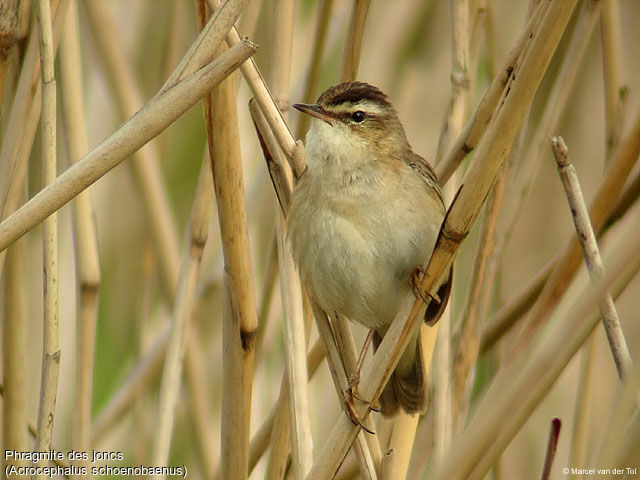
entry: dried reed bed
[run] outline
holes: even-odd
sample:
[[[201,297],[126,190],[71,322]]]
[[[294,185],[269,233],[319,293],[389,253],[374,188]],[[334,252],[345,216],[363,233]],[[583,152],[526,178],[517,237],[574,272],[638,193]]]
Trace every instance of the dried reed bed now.
[[[312,2],[246,0],[179,2],[88,2],[39,0],[32,5],[36,21],[28,24],[29,12],[16,11],[0,27],[10,43],[0,61],[2,109],[0,115],[0,271],[2,276],[3,448],[123,452],[124,461],[108,465],[187,466],[190,478],[431,478],[564,478],[564,468],[638,468],[638,342],[637,309],[640,225],[638,219],[640,121],[637,96],[640,61],[632,52],[639,39],[637,4],[620,0],[395,2],[324,0]],[[397,108],[414,148],[433,161],[453,200],[422,286],[426,292],[454,260],[457,270],[450,312],[435,328],[419,327],[423,303],[409,297],[377,352],[366,357],[359,394],[375,401],[412,329],[422,328],[426,366],[434,356],[431,405],[426,415],[385,420],[357,404],[365,426],[377,434],[366,434],[341,412],[341,403],[365,332],[343,319],[330,319],[304,294],[288,251],[284,221],[291,190],[306,166],[302,138],[309,120],[289,112],[289,103],[313,100],[327,85],[356,78],[382,86]],[[591,275],[589,280],[569,211],[573,212]],[[552,155],[557,157],[571,204],[568,210]],[[91,467],[96,463],[65,460],[60,464]],[[599,324],[604,311],[607,336]],[[133,169],[114,168],[123,161]]]

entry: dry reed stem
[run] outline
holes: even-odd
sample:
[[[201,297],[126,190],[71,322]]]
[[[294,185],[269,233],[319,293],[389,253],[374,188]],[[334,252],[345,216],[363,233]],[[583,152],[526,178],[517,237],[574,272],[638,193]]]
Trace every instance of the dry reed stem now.
[[[447,150],[461,133],[467,114],[468,101],[470,96],[471,75],[469,71],[470,41],[469,0],[451,0],[449,8],[450,12],[451,48],[451,98],[448,113],[442,123],[436,156],[437,162],[441,159],[443,152]],[[435,391],[434,400],[434,449],[436,457],[441,457],[449,447],[452,435],[451,370],[451,320],[449,307],[440,320],[438,348],[436,352],[435,369],[433,378]],[[444,187],[444,195],[448,200],[454,196],[459,177]],[[406,477],[408,458],[406,462],[397,462],[404,467],[402,478]],[[403,460],[406,455],[398,449],[397,456]],[[422,351],[431,351],[433,347]],[[391,448],[397,448],[392,443]],[[425,338],[424,334],[420,337]]]
[[[573,418],[573,425],[570,444],[569,465],[586,465],[587,453],[587,446],[589,422],[592,410],[592,396],[591,391],[595,380],[593,376],[595,356],[595,341],[596,337],[593,333],[587,340],[581,351],[580,367]],[[582,475],[574,476],[577,479],[582,478]]]
[[[89,191],[84,191],[75,198],[73,211],[74,241],[78,285],[76,351],[76,368],[74,402],[74,414],[72,418],[72,449],[85,453],[91,450],[91,422],[96,324],[98,312],[98,294],[101,280],[96,229],[93,213],[93,207]],[[86,127],[84,121],[83,90],[78,31],[78,20],[77,3],[72,1],[69,7],[68,18],[62,38],[60,52],[60,66],[62,78],[61,91],[63,117],[70,162],[78,161],[88,150]],[[76,461],[75,465],[89,469],[90,463],[88,459]]]
[[[57,395],[61,353],[59,339],[58,296],[58,258],[57,213],[54,212],[43,221],[43,264],[44,286],[43,315],[43,349],[39,407],[38,411],[36,447],[37,451],[48,451],[51,447]],[[38,30],[40,45],[40,50],[42,85],[42,113],[41,128],[43,172],[43,186],[49,185],[56,177],[57,161],[57,103],[56,82],[54,74],[54,55],[50,5],[49,0],[39,0],[37,8]],[[44,478],[44,474],[37,474],[36,478]]]
[[[499,74],[495,78],[473,114],[466,124],[461,135],[457,138],[454,144],[435,168],[438,179],[444,185],[461,163],[465,156],[475,148],[486,129],[489,125],[499,101],[515,67],[523,53],[527,50],[533,34],[538,28],[543,19],[549,5],[546,1],[539,6],[526,24],[511,50]]]
[[[151,142],[137,151],[133,157],[133,171],[152,232],[152,237],[159,261],[162,281],[169,298],[173,300],[176,291],[180,265],[179,243],[174,220],[171,216],[171,210],[160,170],[160,159],[155,142]],[[116,21],[107,2],[83,2],[95,42],[113,91],[119,114],[123,120],[135,114],[144,103],[144,98],[131,64],[125,58],[121,38],[111,33],[116,31]]]
[[[283,211],[277,208],[276,217],[276,232],[279,266],[280,289],[284,313],[284,330],[287,385],[289,392],[288,422],[282,422],[283,428],[290,431],[285,435],[290,441],[292,470],[291,475],[293,479],[303,479],[313,463],[310,411],[306,360],[307,338],[303,313],[303,302],[301,285],[289,247],[286,241],[286,225]],[[289,103],[290,76],[293,41],[293,28],[295,21],[295,4],[292,0],[276,2],[273,6],[273,40],[270,65],[270,84],[274,99],[285,120]],[[287,183],[287,190],[293,190],[293,174],[286,164],[282,164],[282,180]],[[281,454],[272,449],[269,465],[280,463],[273,456]],[[275,477],[270,477],[268,468],[267,478],[284,478],[284,470]]]
[[[349,378],[344,364],[342,355],[338,348],[338,342],[334,335],[331,322],[328,317],[315,302],[312,303],[313,313],[319,334],[324,343],[327,361],[341,406],[346,400],[345,394],[348,388]],[[365,432],[358,427],[355,431],[356,433],[354,449],[358,463],[361,477],[366,480],[373,480],[377,478],[376,467],[374,463]],[[371,431],[375,431],[374,426],[369,417],[362,415],[359,420]],[[341,415],[338,419],[345,419],[350,425],[355,427],[351,421],[346,415]],[[310,472],[305,478],[309,479],[313,472]],[[355,359],[352,358],[351,366],[355,364]],[[343,324],[342,333],[346,329]],[[317,457],[314,466],[318,464]]]
[[[200,33],[171,75],[160,90],[161,93],[174,86],[180,81],[211,61],[216,56],[216,52],[227,34],[232,29],[238,18],[246,6],[247,0],[227,0],[215,12]]]
[[[538,30],[534,34],[529,48],[516,69],[516,77],[512,76],[510,83],[487,132],[479,144],[475,153],[476,158],[447,215],[433,253],[427,267],[420,289],[424,297],[431,293],[435,293],[441,276],[449,269],[460,243],[467,235],[503,162],[506,152],[511,144],[575,6],[575,1],[553,2],[548,8]],[[416,331],[425,307],[423,302],[409,298],[389,329],[373,359],[371,370],[360,383],[365,386],[361,391],[363,397],[375,401],[389,377],[411,334]],[[337,422],[307,479],[327,478],[334,474],[358,431],[343,414]],[[359,414],[365,419],[369,412],[363,408],[356,408]],[[437,326],[431,329],[437,334]]]
[[[25,264],[28,257],[25,240],[18,242],[7,251],[6,268],[3,284],[4,297],[3,306],[2,348],[3,376],[2,440],[4,450],[28,451],[29,447],[26,425],[28,420],[27,411],[27,374],[26,370],[27,342],[27,282]],[[18,467],[26,466],[27,462],[23,460],[3,459],[1,463],[5,467],[11,465]],[[8,475],[9,480],[18,480],[18,476]]]
[[[511,174],[508,182],[509,188],[508,193],[510,209],[506,213],[506,217],[502,224],[504,230],[503,234],[508,243],[523,208],[531,193],[541,161],[548,153],[548,138],[556,129],[574,86],[580,66],[599,16],[602,3],[600,0],[587,0],[583,4],[574,30],[561,66],[545,105],[545,107],[532,140],[517,166],[511,170]]]
[[[396,470],[396,453],[394,449],[389,449],[385,454],[382,459],[381,467],[380,480],[395,480],[399,478],[404,478],[397,475]]]
[[[371,0],[354,0],[349,25],[346,38],[340,77],[340,82],[353,81],[356,79],[359,66],[366,19]]]
[[[420,415],[416,414],[408,414],[402,411],[394,418],[391,436],[389,443],[389,449],[394,452],[394,470],[396,478],[403,479],[407,478],[407,473],[409,466],[412,450],[414,445],[417,427]],[[381,462],[381,480],[382,480],[382,468],[383,462]],[[385,459],[386,455],[382,458]]]
[[[327,41],[329,26],[334,0],[322,0],[319,7],[317,24],[314,37],[313,46],[306,79],[303,96],[301,101],[305,103],[312,103],[315,99],[315,97],[318,86],[324,53]],[[296,138],[301,138],[308,129],[311,119],[310,115],[299,115],[298,123],[295,130]]]
[[[217,444],[213,432],[211,414],[211,401],[209,401],[209,394],[207,390],[207,384],[202,380],[212,373],[204,368],[204,361],[201,357],[200,349],[193,330],[184,357],[185,364],[184,368],[186,379],[185,383],[188,391],[189,409],[194,427],[195,434],[198,445],[198,453],[204,476],[213,480],[219,464],[215,456],[217,452]]]
[[[289,417],[293,473],[293,479],[303,479],[313,462],[312,452],[313,448],[311,432],[311,422],[309,408],[309,399],[306,358],[305,326],[303,316],[303,307],[301,286],[289,247],[286,243],[286,226],[282,214],[279,209],[276,221],[280,225],[277,232],[280,264],[280,275],[281,293],[284,305],[286,369],[289,391]]]
[[[213,148],[210,153],[225,267],[225,283],[226,289],[225,312],[223,316],[223,376],[222,397],[221,478],[246,478],[247,474],[253,369],[255,335],[258,324],[248,233],[235,92],[233,81],[229,79],[218,86],[211,94],[213,137]]]
[[[604,224],[607,217],[615,203],[620,191],[633,167],[640,152],[640,113],[635,121],[630,130],[622,140],[612,157],[606,176],[599,188],[590,208],[589,214],[594,231],[599,232]],[[525,342],[544,320],[563,294],[567,285],[576,273],[581,263],[582,256],[577,238],[573,236],[562,251],[562,256],[555,264],[554,269],[536,303],[530,313],[524,332],[521,336],[520,343]]]
[[[152,466],[167,466],[173,428],[175,408],[180,390],[184,354],[187,342],[190,320],[193,309],[197,279],[204,246],[207,240],[209,221],[214,200],[214,195],[208,163],[205,159],[202,166],[192,208],[189,229],[190,243],[186,245],[182,257],[176,300],[174,304],[173,319],[165,357],[165,362],[158,401],[157,426],[151,461]],[[165,475],[156,475],[155,479],[162,479]]]
[[[296,178],[299,178],[306,166],[296,154],[296,143],[287,125],[270,93],[268,88],[265,83],[260,72],[257,68],[254,61],[250,59],[242,65],[240,69],[253,94],[268,122],[288,160]],[[234,26],[228,33],[226,39],[228,47],[235,45],[242,40]],[[207,0],[208,4],[215,10],[220,8],[220,0]]]
[[[325,343],[325,348],[331,353],[327,357],[329,366],[337,393],[341,402],[345,400],[344,393],[348,387],[348,376],[355,366],[356,358],[355,344],[349,328],[344,321],[336,321],[332,327],[327,317],[320,309],[314,306],[314,314],[320,335]],[[288,213],[288,200],[291,194],[291,184],[284,173],[287,169],[283,155],[276,140],[256,102],[252,100],[250,104],[250,110],[257,129],[258,135],[277,196],[284,214]],[[381,452],[377,437],[363,435],[357,439],[356,451],[364,478],[375,478],[375,470],[374,465],[378,465],[381,457]],[[280,456],[273,456],[273,446],[268,471],[273,475],[282,470],[276,467],[282,466],[285,460]],[[278,449],[282,449],[284,444],[284,438],[280,428],[276,422]],[[364,424],[370,429],[374,428],[372,422],[368,421]],[[341,345],[343,351],[339,351],[337,340]],[[334,328],[337,332],[334,336]]]
[[[491,350],[496,343],[509,331],[522,316],[526,314],[537,299],[554,266],[558,256],[545,264],[545,266],[532,276],[528,283],[522,287],[491,317],[487,321],[482,333],[479,353],[484,354]]]
[[[495,286],[496,272],[504,243],[498,231],[499,217],[504,207],[506,179],[510,165],[506,161],[503,170],[499,175],[487,201],[486,211],[479,242],[480,246],[474,263],[472,287],[465,310],[461,326],[461,331],[455,348],[454,385],[453,412],[457,422],[462,422],[468,410],[472,385],[474,376],[470,374],[476,365],[482,339],[481,335],[487,321],[487,316]]]
[[[297,479],[306,473],[312,462],[312,450],[310,430],[309,403],[306,376],[306,352],[300,283],[284,239],[286,226],[283,221],[281,212],[286,211],[292,186],[292,176],[291,171],[257,103],[251,99],[251,114],[264,133],[258,132],[271,177],[277,187],[276,191],[282,210],[276,210],[276,228],[275,235],[279,269],[280,289],[284,313],[286,380],[281,383],[281,393],[282,405],[287,407],[276,410],[271,437],[271,446],[264,479],[272,480],[284,479],[291,454],[292,476]],[[270,84],[277,107],[285,119],[289,101],[288,96],[290,76],[294,15],[294,3],[287,1],[272,5],[273,40],[270,62]],[[275,163],[269,151],[273,151],[277,157]],[[268,146],[265,150],[264,140],[266,136]],[[287,389],[286,395],[282,389]]]
[[[627,187],[621,194],[619,199],[608,218],[603,227],[603,229],[607,229],[625,215],[626,213],[637,200],[640,196],[640,172],[638,172],[632,181],[629,182]]]
[[[595,235],[591,226],[587,209],[575,169],[568,159],[568,149],[562,137],[552,137],[552,148],[564,189],[568,200],[577,234],[581,245],[588,271],[593,282],[599,281],[604,276],[604,267],[600,255]],[[602,320],[620,379],[624,381],[632,365],[628,348],[611,295],[607,293],[600,306],[600,311],[602,315]]]
[[[598,444],[594,451],[593,456],[596,465],[612,465],[617,459],[622,450],[621,445],[624,440],[625,432],[633,424],[633,417],[638,417],[638,391],[640,391],[640,365],[635,363],[627,381],[623,383],[619,383],[616,392],[615,401],[609,410],[603,430],[598,432]],[[628,282],[628,277],[640,271],[640,258],[627,271],[614,288],[615,292],[619,290],[621,285]],[[626,466],[637,465],[637,462],[630,462]],[[587,477],[593,479],[593,475]]]
[[[456,441],[450,454],[433,476],[434,480],[469,479],[479,479],[484,477],[500,454],[545,395],[598,323],[600,317],[591,313],[607,289],[632,266],[640,266],[639,244],[640,222],[636,221],[620,233],[620,240],[612,249],[615,255],[602,282],[591,284],[580,293],[566,315],[554,314],[548,330],[542,333],[496,376],[490,389],[478,407],[477,412],[466,431]],[[537,379],[533,384],[530,379]]]
[[[209,90],[235,69],[237,65],[252,54],[256,47],[246,40],[220,57],[183,80],[174,87],[154,97],[138,112],[93,150],[57,178],[52,184],[45,188],[8,218],[0,224],[0,251],[24,234],[100,178],[151,139],[162,131],[192,106]]]
[[[279,396],[276,402],[263,422],[251,439],[250,444],[249,467],[249,473],[251,473],[266,450],[270,445],[271,435],[279,411],[288,412],[288,387],[284,384],[288,381],[286,375],[283,375]],[[307,353],[307,365],[308,369],[307,376],[310,381],[313,378],[324,356],[324,345],[321,339],[317,339]]]
[[[21,195],[21,191],[27,169],[27,163],[35,135],[41,110],[41,93],[39,47],[37,34],[33,31],[29,38],[8,119],[6,129],[3,133],[3,141],[0,150],[0,163],[2,170],[0,177],[0,219],[4,220],[17,208]],[[53,35],[54,53],[58,44],[68,4],[68,0],[61,1],[53,0],[51,4],[51,11],[54,17]],[[4,263],[4,253],[0,251],[0,273]]]
[[[601,0],[602,6],[600,18],[602,52],[605,107],[605,113],[606,149],[607,153],[613,151],[619,142],[622,129],[623,116],[622,107],[622,90],[620,81],[622,60],[621,35],[620,30],[618,4],[617,0]]]
[[[548,441],[543,470],[541,476],[541,480],[549,480],[552,466],[555,457],[561,426],[561,422],[559,418],[554,418],[551,423],[551,426]]]

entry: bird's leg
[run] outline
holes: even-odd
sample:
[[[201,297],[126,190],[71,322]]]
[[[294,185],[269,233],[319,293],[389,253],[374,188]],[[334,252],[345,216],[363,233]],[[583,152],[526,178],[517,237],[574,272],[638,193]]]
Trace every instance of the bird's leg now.
[[[425,266],[418,265],[415,269],[412,274],[411,283],[414,294],[416,297],[422,299],[423,302],[428,303],[429,300],[425,298],[420,288],[421,281],[423,276],[426,272]],[[426,292],[431,301],[433,301],[440,305],[441,301],[437,294],[433,294]]]
[[[365,356],[374,334],[374,329],[370,329],[367,335],[355,365],[354,370],[349,379],[348,386],[348,396],[356,399],[367,404],[370,403],[359,396],[358,388],[360,380],[361,372]]]
[[[375,433],[363,425],[354,405],[354,399],[366,404],[370,404],[370,402],[364,399],[359,396],[358,388],[360,380],[361,371],[365,356],[374,334],[374,329],[370,329],[358,358],[353,372],[349,379],[347,392],[345,398],[345,412],[353,424],[359,426],[368,433],[373,434]],[[378,411],[377,407],[370,406],[371,410]]]

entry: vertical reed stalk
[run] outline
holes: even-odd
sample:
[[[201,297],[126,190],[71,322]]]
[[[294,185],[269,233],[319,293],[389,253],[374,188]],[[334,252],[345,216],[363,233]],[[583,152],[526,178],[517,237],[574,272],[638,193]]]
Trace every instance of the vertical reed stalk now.
[[[225,313],[223,317],[223,394],[222,405],[221,478],[246,478],[248,466],[249,428],[255,339],[257,319],[247,225],[246,212],[235,94],[232,81],[228,79],[216,88],[211,95],[213,134],[213,148],[210,152],[225,264]]]
[[[91,452],[91,422],[96,324],[98,312],[98,294],[101,280],[97,241],[92,202],[88,191],[83,191],[74,201],[74,244],[76,252],[76,267],[78,284],[76,351],[76,381],[74,398],[75,412],[72,418],[72,449],[81,452]],[[62,79],[61,93],[64,124],[66,133],[67,149],[71,162],[77,162],[88,150],[86,127],[84,121],[83,90],[79,42],[77,1],[71,1],[67,21],[63,35],[60,56],[60,64]],[[89,469],[90,464],[89,460],[79,460],[76,465]]]
[[[57,213],[54,213],[44,220],[43,231],[44,312],[42,369],[38,415],[36,447],[37,451],[47,451],[51,448],[60,366],[60,358],[58,304],[58,258]],[[38,0],[38,21],[42,78],[42,119],[41,126],[43,169],[43,185],[49,185],[56,177],[57,156],[56,147],[57,136],[56,127],[56,81],[54,75],[54,54],[50,4],[49,0]],[[36,475],[37,478],[44,478],[44,475]]]
[[[26,425],[28,420],[27,411],[27,392],[28,372],[26,367],[27,349],[27,279],[25,275],[25,261],[27,257],[26,240],[21,240],[15,244],[7,251],[6,268],[3,284],[4,297],[3,304],[2,352],[3,370],[3,397],[2,420],[3,446],[5,450],[27,451],[29,447]],[[4,455],[1,464],[3,469],[11,464],[17,467],[26,466],[26,461],[6,459]],[[18,480],[19,476],[9,475],[9,479]]]
[[[160,390],[157,426],[151,464],[157,466],[167,466],[174,421],[175,408],[181,388],[182,365],[187,341],[190,321],[195,295],[196,283],[203,249],[207,240],[209,221],[214,198],[208,162],[204,161],[201,169],[197,188],[192,207],[189,229],[190,244],[186,245],[182,257],[178,286],[165,362]],[[163,480],[165,475],[154,475],[156,480]]]
[[[342,65],[340,78],[341,82],[352,81],[356,79],[361,55],[366,19],[371,0],[355,0],[353,4],[350,21],[347,33],[344,52],[342,60]]]

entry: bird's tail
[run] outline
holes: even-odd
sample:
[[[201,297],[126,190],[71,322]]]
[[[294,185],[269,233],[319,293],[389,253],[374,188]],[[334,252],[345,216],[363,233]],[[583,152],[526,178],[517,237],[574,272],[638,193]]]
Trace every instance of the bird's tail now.
[[[407,347],[379,398],[381,413],[386,417],[394,416],[400,407],[408,413],[424,413],[427,405],[425,374],[422,363],[421,343],[417,334]],[[373,337],[374,349],[378,347],[383,338],[376,331]]]

